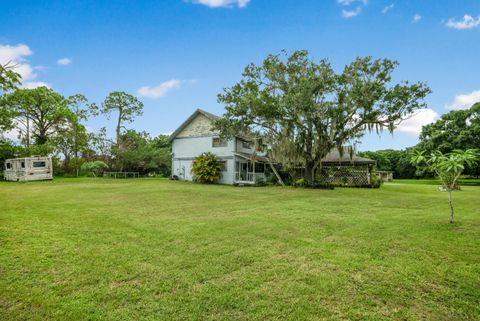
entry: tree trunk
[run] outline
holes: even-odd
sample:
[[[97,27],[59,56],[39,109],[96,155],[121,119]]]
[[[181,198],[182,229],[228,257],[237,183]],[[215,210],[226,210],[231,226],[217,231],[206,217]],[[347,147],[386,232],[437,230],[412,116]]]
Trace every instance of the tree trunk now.
[[[305,177],[304,177],[306,185],[312,185],[314,182],[315,171],[314,166],[315,166],[315,162],[311,161],[306,161],[305,166]]]
[[[28,116],[27,115],[26,124],[27,122],[26,131],[26,145],[28,151],[30,148],[30,120]]]
[[[120,136],[121,124],[122,116],[122,111],[123,110],[119,109],[119,113],[117,122],[116,133],[116,137],[117,147],[119,147],[120,143]]]
[[[454,211],[452,198],[451,193],[451,189],[448,189],[448,193],[450,209],[450,224],[453,224],[454,220]]]
[[[122,109],[119,109],[119,113],[118,118],[116,130],[116,146],[117,150],[116,155],[116,164],[117,168],[121,173],[123,170],[123,160],[121,155],[122,147],[122,143],[120,133],[121,135],[121,125],[122,113]]]

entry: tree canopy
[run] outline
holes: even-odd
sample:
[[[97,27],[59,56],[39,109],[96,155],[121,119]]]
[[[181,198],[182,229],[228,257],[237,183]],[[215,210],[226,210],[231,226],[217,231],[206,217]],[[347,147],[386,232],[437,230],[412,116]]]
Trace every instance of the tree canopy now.
[[[6,64],[0,64],[0,92],[5,92],[16,89],[17,87],[21,82],[21,78],[20,74],[14,71],[14,65],[8,63]]]
[[[442,115],[440,119],[431,124],[424,126],[420,135],[420,142],[416,149],[423,150],[427,153],[431,153],[437,150],[443,153],[448,153],[458,149],[466,150],[465,149],[479,148],[480,144],[480,102],[475,104],[471,108],[464,110],[454,110]],[[477,176],[480,176],[480,164],[472,164],[466,168],[466,173]]]
[[[14,66],[8,63],[4,65],[0,64],[0,103],[1,105],[4,98],[4,94],[12,90],[16,89],[19,84],[20,84],[21,78],[20,74],[14,71]],[[11,113],[0,105],[0,135],[5,130],[11,128],[12,125],[11,120]]]
[[[124,123],[129,123],[133,122],[134,118],[143,114],[143,103],[136,98],[135,96],[122,92],[115,91],[110,93],[106,98],[102,104],[102,108],[100,110],[101,113],[106,114],[108,119],[113,111],[118,113],[116,129],[116,140],[118,146],[120,142],[121,131]]]
[[[56,128],[66,122],[69,117],[73,117],[67,106],[67,102],[64,97],[47,87],[39,87],[32,89],[18,89],[4,97],[1,108],[4,114],[8,114],[9,118],[8,124],[3,124],[7,128],[11,128],[16,127],[25,143],[28,149],[30,145],[30,139],[33,138],[35,144],[40,145],[46,144],[49,139],[53,136]]]
[[[269,55],[261,65],[249,64],[244,70],[242,80],[218,95],[218,101],[225,105],[226,113],[215,123],[222,136],[229,137],[240,133],[254,137],[261,138],[271,147],[271,156],[286,166],[305,166],[305,180],[310,183],[314,180],[316,169],[325,155],[334,148],[344,151],[344,145],[353,145],[367,130],[380,132],[386,130],[392,132],[399,123],[414,111],[426,106],[423,99],[431,91],[424,83],[410,84],[406,82],[392,84],[392,73],[399,63],[386,59],[358,58],[344,68],[342,72],[336,73],[330,63],[324,59],[316,62],[309,58],[308,51],[296,51],[289,55],[285,52],[278,55]]]

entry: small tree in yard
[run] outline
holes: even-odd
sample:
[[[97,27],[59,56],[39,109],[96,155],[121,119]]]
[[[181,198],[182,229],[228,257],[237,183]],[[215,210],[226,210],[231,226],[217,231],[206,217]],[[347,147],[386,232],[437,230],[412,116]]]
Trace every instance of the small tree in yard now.
[[[209,184],[215,183],[217,181],[221,178],[221,172],[222,166],[215,154],[207,152],[209,153],[204,153],[195,158],[192,163],[192,173],[194,176],[194,180],[202,183]]]
[[[452,191],[458,189],[458,180],[466,165],[471,166],[475,164],[478,161],[479,157],[478,151],[474,149],[469,149],[465,151],[459,150],[454,150],[453,152],[444,154],[440,151],[436,151],[427,156],[423,150],[415,153],[412,158],[412,162],[417,165],[426,164],[427,168],[435,172],[441,181],[444,190],[448,192],[450,211],[450,223],[453,223],[454,219],[454,210],[452,198]]]

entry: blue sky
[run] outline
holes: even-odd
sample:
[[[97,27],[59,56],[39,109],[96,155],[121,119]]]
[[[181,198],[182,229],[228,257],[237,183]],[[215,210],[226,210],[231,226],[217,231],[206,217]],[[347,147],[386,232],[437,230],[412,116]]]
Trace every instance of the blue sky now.
[[[265,56],[283,50],[308,49],[314,59],[328,58],[338,71],[357,56],[385,57],[398,60],[401,64],[395,74],[395,80],[426,81],[433,91],[427,100],[429,108],[402,125],[393,136],[385,132],[381,137],[372,134],[365,137],[360,149],[402,148],[416,144],[420,127],[451,109],[463,108],[480,99],[480,0],[446,0],[278,0],[274,1],[258,0],[74,1],[1,1],[0,22],[0,62],[11,59],[17,63],[28,87],[47,84],[65,96],[80,92],[99,104],[110,91],[121,90],[137,95],[145,104],[144,114],[129,127],[155,134],[171,132],[198,107],[220,115],[224,108],[216,102],[217,93],[240,80],[243,67],[250,62],[260,63]],[[94,130],[106,125],[113,134],[113,123],[97,117],[87,124]]]

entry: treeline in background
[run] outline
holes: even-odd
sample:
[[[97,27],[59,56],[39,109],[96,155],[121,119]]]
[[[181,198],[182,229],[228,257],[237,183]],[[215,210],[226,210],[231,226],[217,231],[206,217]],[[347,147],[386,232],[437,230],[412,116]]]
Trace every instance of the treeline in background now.
[[[166,134],[153,137],[148,133],[127,128],[127,126],[143,113],[143,103],[133,96],[123,92],[111,92],[100,105],[88,101],[86,97],[79,94],[68,97],[64,97],[50,88],[39,87],[32,89],[15,89],[0,96],[0,175],[3,171],[4,161],[9,158],[26,157],[33,155],[52,156],[55,175],[73,176],[88,175],[101,175],[103,171],[134,171],[144,175],[154,175],[169,176],[171,169],[171,147]],[[115,118],[115,138],[108,137],[105,126],[96,132],[87,130],[86,124],[91,117]]]
[[[420,142],[415,146],[400,150],[389,149],[385,150],[360,152],[359,155],[373,159],[377,161],[377,170],[384,171],[392,171],[395,178],[425,178],[434,177],[434,173],[428,171],[423,167],[417,167],[411,163],[411,156],[415,150],[420,150],[425,151],[427,155],[436,150],[447,153],[457,150],[477,149],[480,148],[480,103],[476,103],[471,108],[464,110],[455,110],[445,114],[438,120],[431,124],[424,126],[420,135]],[[480,164],[465,168],[464,174],[471,177],[480,178]]]

